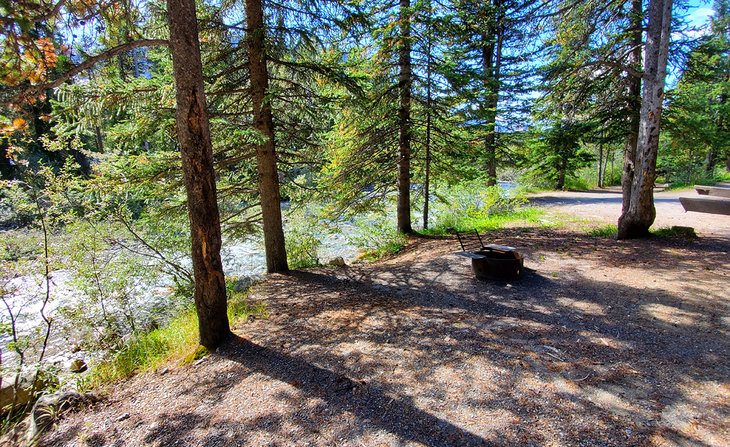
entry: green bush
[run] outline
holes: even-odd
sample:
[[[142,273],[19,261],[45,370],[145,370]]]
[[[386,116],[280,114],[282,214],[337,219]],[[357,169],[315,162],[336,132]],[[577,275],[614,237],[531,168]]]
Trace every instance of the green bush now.
[[[537,222],[542,212],[534,208],[526,207],[527,202],[526,193],[520,188],[508,191],[498,186],[488,187],[484,186],[482,182],[468,182],[437,192],[438,201],[433,208],[433,226],[425,233],[430,234],[447,234],[452,230],[463,232],[475,230],[482,231],[497,229],[512,221],[522,221]]]
[[[565,181],[565,189],[575,191],[586,191],[592,188],[591,187],[588,180],[581,177],[568,177]]]
[[[348,238],[349,243],[363,250],[362,259],[372,261],[387,255],[400,252],[405,246],[407,242],[407,237],[397,231],[393,223],[395,218],[382,215],[368,215],[355,223],[355,231]]]
[[[20,228],[29,226],[35,221],[38,211],[33,201],[27,188],[25,188],[21,182],[13,181],[0,181],[0,228]]]
[[[295,211],[288,216],[288,224],[286,230],[286,247],[288,264],[290,268],[296,269],[312,267],[320,265],[318,251],[322,243],[318,235],[316,217],[305,212],[301,211]]]

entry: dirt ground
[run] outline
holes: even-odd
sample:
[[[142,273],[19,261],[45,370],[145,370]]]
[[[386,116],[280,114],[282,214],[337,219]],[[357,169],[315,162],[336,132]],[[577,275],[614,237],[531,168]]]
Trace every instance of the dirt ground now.
[[[414,239],[403,254],[374,264],[335,269],[323,268],[272,276],[257,286],[252,298],[266,303],[271,316],[235,328],[236,338],[194,366],[175,366],[139,376],[110,388],[102,403],[65,417],[41,444],[48,446],[350,446],[725,446],[730,444],[730,293],[730,239],[722,231],[699,231],[702,237],[693,241],[658,239],[626,242],[588,236],[580,224],[561,229],[511,228],[488,235],[489,241],[517,246],[525,255],[526,276],[513,283],[480,282],[472,276],[468,259],[453,254],[459,247],[454,239]],[[577,204],[546,203],[555,214]]]

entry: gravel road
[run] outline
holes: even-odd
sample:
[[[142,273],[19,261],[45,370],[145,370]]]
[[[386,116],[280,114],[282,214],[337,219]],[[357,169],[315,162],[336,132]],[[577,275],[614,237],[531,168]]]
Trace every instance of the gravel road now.
[[[551,191],[532,195],[530,200],[533,204],[563,213],[569,214],[577,217],[615,223],[620,216],[622,199],[620,193],[610,192],[589,192]],[[730,237],[730,216],[719,215],[691,212],[685,212],[678,197],[697,197],[695,190],[660,191],[655,194],[655,203],[657,215],[653,228],[658,228],[676,226],[686,226],[693,227],[698,234],[702,236]]]

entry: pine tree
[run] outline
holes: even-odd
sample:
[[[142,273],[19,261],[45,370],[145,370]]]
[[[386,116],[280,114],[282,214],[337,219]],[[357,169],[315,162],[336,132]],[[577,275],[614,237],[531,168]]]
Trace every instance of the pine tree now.
[[[690,180],[693,173],[691,168],[692,162],[690,153],[704,156],[704,177],[712,177],[717,164],[723,160],[730,160],[730,123],[727,118],[730,113],[730,104],[727,99],[730,94],[730,19],[730,3],[726,0],[717,0],[714,5],[715,12],[711,24],[711,33],[703,37],[690,54],[678,85],[668,93],[669,99],[667,114],[667,129],[671,135],[671,146],[667,149],[680,153],[680,157],[686,156],[690,165],[689,172]]]
[[[176,88],[177,131],[186,190],[192,242],[192,256],[195,285],[194,298],[198,317],[200,344],[209,349],[215,349],[230,333],[227,311],[226,288],[220,253],[221,249],[221,234],[211,140],[209,127],[200,53],[197,20],[194,0],[168,0],[168,18],[170,30],[170,44]]]

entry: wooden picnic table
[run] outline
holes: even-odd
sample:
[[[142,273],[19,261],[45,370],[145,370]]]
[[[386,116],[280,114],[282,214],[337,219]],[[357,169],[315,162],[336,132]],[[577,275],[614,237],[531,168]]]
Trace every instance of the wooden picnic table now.
[[[730,198],[730,187],[705,186],[701,185],[695,185],[695,189],[699,195],[715,196],[720,197]]]
[[[730,188],[723,187],[696,185],[695,189],[700,197],[680,197],[679,199],[686,212],[689,211],[725,215],[730,215]]]

